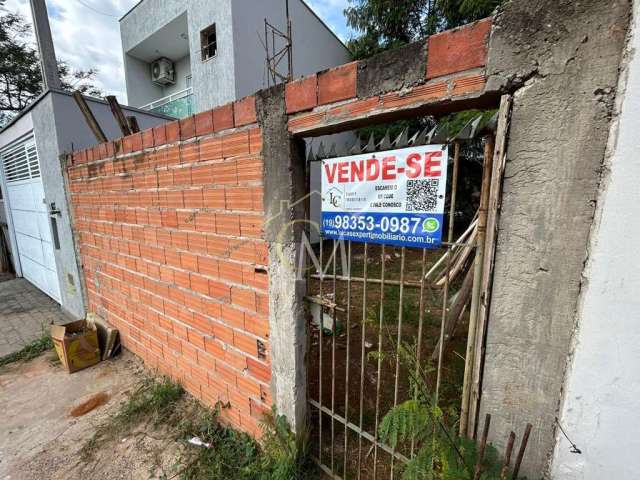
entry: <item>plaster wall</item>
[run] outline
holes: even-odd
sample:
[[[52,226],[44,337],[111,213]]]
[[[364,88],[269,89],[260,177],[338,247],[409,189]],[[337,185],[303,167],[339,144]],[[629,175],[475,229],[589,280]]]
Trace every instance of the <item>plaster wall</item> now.
[[[532,480],[544,476],[555,445],[555,417],[558,413],[563,387],[563,373],[570,350],[578,299],[609,129],[630,10],[628,0],[600,1],[537,0],[510,2],[495,19],[490,43],[488,65],[488,88],[515,91],[509,140],[487,338],[480,418],[486,413],[492,414],[490,441],[502,449],[513,429],[521,437],[527,421],[534,425],[521,474]]]
[[[560,420],[572,440],[582,451],[581,456],[570,452],[570,443],[558,432],[552,468],[552,478],[560,480],[599,480],[605,478],[631,479],[636,477],[640,466],[640,441],[632,428],[640,424],[640,415],[637,404],[640,393],[640,327],[637,322],[640,315],[640,263],[635,252],[640,231],[640,207],[637,184],[640,174],[640,164],[637,160],[637,153],[640,149],[640,68],[640,2],[635,1],[632,31],[627,48],[619,84],[616,116],[611,129],[608,152],[595,220],[591,234],[589,261],[586,265],[578,312],[573,354],[568,368]]]
[[[254,2],[250,0],[234,0],[233,5],[233,36],[235,56],[236,97],[241,98],[268,86],[265,63],[266,55],[263,44],[265,17],[272,25],[286,33],[286,17],[285,2],[281,0],[264,0],[260,2]],[[292,24],[293,64],[293,76],[296,78],[349,62],[351,58],[350,52],[321,20],[300,0],[291,0],[290,5],[290,16]],[[287,62],[285,57],[278,68],[281,73],[287,73]],[[276,47],[277,51],[285,45],[281,40]]]

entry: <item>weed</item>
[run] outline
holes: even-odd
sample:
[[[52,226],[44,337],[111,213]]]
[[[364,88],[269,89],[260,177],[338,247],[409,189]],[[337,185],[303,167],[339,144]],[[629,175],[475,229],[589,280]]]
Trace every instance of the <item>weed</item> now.
[[[275,411],[265,417],[262,423],[263,437],[260,444],[244,433],[238,432],[221,424],[218,419],[222,406],[218,405],[215,410],[208,410],[198,405],[193,409],[188,421],[183,424],[180,429],[184,439],[196,436],[212,447],[198,449],[180,459],[180,464],[185,465],[178,473],[183,480],[209,479],[220,480],[232,477],[236,480],[300,480],[313,478],[311,465],[306,454],[306,436],[296,437],[292,432],[285,417],[277,415]]]
[[[435,403],[427,378],[427,372],[418,364],[415,347],[404,345],[399,354],[401,361],[409,368],[411,389],[414,393],[414,398],[404,402],[391,409],[384,417],[379,427],[378,433],[381,440],[388,443],[394,448],[411,444],[417,446],[417,453],[407,464],[403,470],[402,480],[469,480],[473,478],[474,469],[478,459],[478,450],[475,442],[466,438],[457,436],[457,412],[451,407],[445,412]],[[501,467],[496,449],[488,444],[482,462],[482,480],[499,480]],[[444,424],[448,420],[449,426]]]
[[[92,437],[83,446],[81,450],[82,457],[84,461],[91,459],[100,443],[112,440],[118,435],[145,421],[158,425],[171,422],[175,404],[183,395],[184,391],[181,386],[166,378],[159,379],[147,378],[129,398],[118,413],[107,423],[100,425]]]
[[[53,343],[51,337],[48,333],[43,333],[41,337],[27,345],[25,347],[18,351],[0,358],[0,367],[19,361],[27,361],[35,358],[39,356],[43,353],[53,348]]]

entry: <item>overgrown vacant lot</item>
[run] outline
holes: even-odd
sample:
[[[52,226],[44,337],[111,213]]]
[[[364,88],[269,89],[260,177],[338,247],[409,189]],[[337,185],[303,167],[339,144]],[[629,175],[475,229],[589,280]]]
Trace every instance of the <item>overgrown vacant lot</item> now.
[[[298,460],[295,445],[283,422],[275,420],[265,426],[265,440],[262,448],[247,436],[225,427],[217,421],[216,411],[204,408],[176,385],[163,378],[153,377],[133,355],[126,353],[115,359],[71,375],[61,368],[54,353],[48,352],[32,360],[16,362],[0,367],[0,409],[3,427],[0,431],[0,478],[23,479],[151,479],[227,479],[286,480],[298,478],[315,478]],[[195,436],[206,445],[197,446],[188,442]]]

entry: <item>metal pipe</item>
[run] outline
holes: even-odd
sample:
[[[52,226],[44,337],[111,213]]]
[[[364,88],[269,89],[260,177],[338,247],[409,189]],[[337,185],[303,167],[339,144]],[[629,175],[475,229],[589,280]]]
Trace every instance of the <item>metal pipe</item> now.
[[[398,399],[400,368],[400,353],[402,346],[403,307],[404,293],[404,284],[405,262],[406,251],[405,247],[401,247],[401,254],[400,280],[399,299],[398,322],[396,353],[395,375],[393,408],[397,407]],[[394,480],[394,461],[395,457],[392,454],[391,463],[391,471],[390,476],[391,480]],[[392,446],[393,453],[395,453],[395,446]]]
[[[382,333],[384,313],[384,308],[385,266],[386,262],[385,245],[382,243],[381,250],[381,278],[380,297],[379,320],[378,345],[377,373],[376,386],[375,424],[375,429],[374,433],[377,441],[378,436],[380,397],[381,376],[382,358]],[[375,480],[377,477],[377,461],[378,447],[377,442],[374,445],[374,455],[373,478]]]
[[[362,309],[361,332],[361,361],[360,384],[359,421],[359,425],[360,431],[362,431],[363,425],[364,378],[365,366],[366,352],[365,348],[366,344],[366,323],[367,301],[367,284],[368,244],[364,242],[363,262],[364,260],[363,273],[363,296]],[[358,479],[361,479],[362,442],[362,438],[361,434],[358,438]]]
[[[447,246],[446,274],[445,279],[443,295],[443,305],[442,310],[439,343],[436,386],[435,391],[435,405],[438,406],[440,389],[442,378],[442,367],[444,351],[444,340],[447,316],[448,312],[448,298],[452,258],[452,251],[450,246]],[[449,243],[453,242],[457,189],[459,166],[459,161],[460,145],[457,140],[454,144],[453,171],[451,185],[451,191],[448,235],[447,239]]]
[[[346,478],[347,472],[348,444],[348,431],[347,427],[349,416],[349,393],[350,377],[349,373],[350,359],[350,333],[351,329],[350,320],[351,298],[351,282],[350,279],[347,283],[347,301],[346,324],[346,355],[345,378],[345,417],[344,440],[344,454],[343,474]],[[352,249],[352,242],[348,240],[348,247],[347,276],[350,277],[351,273]]]

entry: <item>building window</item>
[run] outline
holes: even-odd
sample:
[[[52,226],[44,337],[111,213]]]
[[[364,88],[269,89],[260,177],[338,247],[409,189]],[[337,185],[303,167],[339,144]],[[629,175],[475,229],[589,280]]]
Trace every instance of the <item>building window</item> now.
[[[201,31],[200,38],[201,36],[201,56],[203,62],[211,58],[216,56],[217,50],[216,25],[214,24]]]

